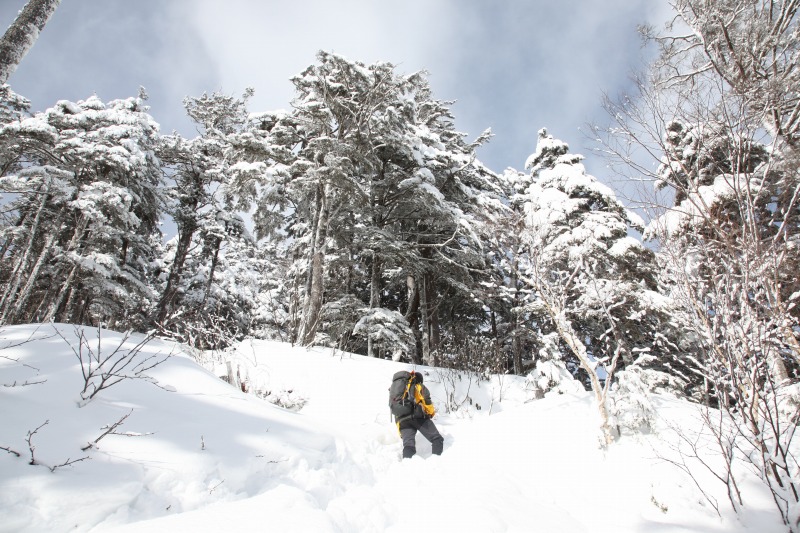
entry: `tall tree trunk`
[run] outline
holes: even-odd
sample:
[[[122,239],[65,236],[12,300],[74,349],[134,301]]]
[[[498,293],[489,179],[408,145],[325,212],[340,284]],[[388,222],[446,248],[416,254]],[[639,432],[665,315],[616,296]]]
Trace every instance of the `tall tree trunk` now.
[[[210,270],[208,275],[208,279],[206,282],[205,292],[202,303],[204,307],[209,297],[212,286],[215,273],[218,263],[220,248],[221,250],[222,239],[216,237],[216,241],[214,244],[214,252],[212,258]]]
[[[30,258],[33,253],[33,247],[39,236],[39,227],[49,196],[50,186],[52,182],[48,180],[41,195],[41,201],[39,205],[35,216],[30,228],[27,242],[24,250],[22,250],[11,277],[6,284],[6,289],[0,302],[0,310],[2,310],[2,316],[0,316],[0,323],[7,323],[8,320],[13,318],[11,311],[14,304],[20,286],[27,272],[27,268]]]
[[[12,245],[16,242],[16,238],[14,236],[17,232],[10,232],[9,236],[8,236],[0,247],[0,258],[5,258],[7,253],[12,247]],[[18,228],[22,227],[25,223],[29,214],[27,211],[21,213],[17,221],[15,222],[14,227]]]
[[[413,364],[422,364],[422,347],[420,327],[420,294],[417,285],[416,278],[410,274],[407,277],[407,286],[408,292],[407,294],[408,306],[405,317],[416,339],[415,346],[415,352],[412,357]]]
[[[438,314],[438,303],[436,299],[434,288],[434,275],[428,271],[425,275],[424,289],[426,293],[426,302],[428,306],[429,330],[430,328],[429,338],[431,362],[432,366],[438,366],[439,360],[439,350],[441,341],[439,315]]]
[[[430,334],[430,328],[429,305],[427,300],[428,292],[425,288],[426,278],[424,273],[421,277],[422,286],[419,292],[420,302],[422,338],[421,340],[422,348],[422,363],[433,367],[433,362],[431,357]]]
[[[29,0],[0,40],[0,84],[5,84],[34,43],[61,1],[62,0]]]
[[[67,308],[73,292],[73,288],[72,284],[77,272],[78,268],[77,264],[75,264],[57,294],[57,297],[52,301],[44,318],[43,321],[47,322],[56,320],[57,316],[63,316]],[[60,313],[63,308],[63,313]]]
[[[310,270],[311,277],[309,290],[307,292],[304,307],[304,316],[300,336],[301,344],[307,346],[313,343],[318,326],[324,293],[324,260],[326,245],[328,225],[328,203],[327,199],[328,189],[327,185],[320,183],[317,189],[317,212],[316,221],[312,243],[312,252]]]
[[[423,321],[423,358],[424,364],[435,367],[438,363],[438,352],[440,344],[440,329],[437,306],[433,289],[433,275],[426,271],[422,276],[421,299],[421,306]]]
[[[68,323],[75,324],[83,324],[88,325],[87,316],[92,300],[92,299],[88,291],[84,289],[78,291],[79,298],[72,299],[71,310],[70,308]]]
[[[78,264],[74,263],[64,281],[57,287],[51,287],[51,291],[56,291],[57,296],[52,301],[44,318],[44,321],[53,321],[60,312],[62,314],[66,312],[70,300],[74,292],[73,283],[78,271]],[[64,251],[63,255],[68,256],[70,252],[75,251],[80,255],[79,249],[90,233],[88,229],[88,221],[85,217],[81,217],[77,223],[72,238]],[[60,271],[53,277],[57,285]]]
[[[292,287],[289,299],[289,309],[290,343],[294,346],[300,339],[302,324],[302,313],[303,311],[301,299],[303,292],[300,288],[303,283],[299,272],[292,277]],[[299,261],[298,256],[299,254],[295,251],[292,258],[292,263]],[[307,291],[310,287],[305,287]]]
[[[182,276],[184,264],[189,251],[192,240],[196,230],[196,224],[192,224],[186,223],[180,229],[175,254],[168,277],[166,286],[157,307],[156,322],[163,323],[167,316],[177,293]]]
[[[520,332],[521,326],[519,314],[516,310],[520,308],[521,302],[519,283],[516,272],[518,267],[516,258],[515,256],[511,277],[511,285],[514,289],[514,304],[512,312],[512,339],[513,361],[515,374],[519,375],[523,375],[522,358],[522,342],[520,336]]]
[[[381,263],[376,250],[372,250],[371,280],[370,281],[370,309],[374,309],[380,307],[381,275]],[[368,357],[375,357],[378,355],[374,352],[374,348],[371,334],[368,334]]]
[[[13,315],[9,318],[15,322],[21,321],[24,317],[23,313],[27,304],[42,268],[48,259],[53,248],[53,244],[57,236],[57,231],[48,232],[45,242],[22,290],[14,307]],[[60,228],[67,208],[63,208],[60,214],[52,228]],[[28,313],[27,317],[32,318],[32,313]]]

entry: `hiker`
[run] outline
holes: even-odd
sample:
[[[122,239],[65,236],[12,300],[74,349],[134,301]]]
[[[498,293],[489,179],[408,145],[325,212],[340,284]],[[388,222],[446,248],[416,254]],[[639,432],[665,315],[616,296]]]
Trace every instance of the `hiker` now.
[[[429,389],[423,384],[423,373],[413,371],[409,372],[402,371],[396,373],[393,378],[393,384],[390,390],[390,405],[396,421],[403,444],[403,458],[412,458],[416,453],[415,441],[417,430],[432,444],[432,454],[441,455],[443,448],[443,438],[431,419],[435,413],[435,409],[431,401]],[[396,406],[398,404],[406,403],[408,407]]]

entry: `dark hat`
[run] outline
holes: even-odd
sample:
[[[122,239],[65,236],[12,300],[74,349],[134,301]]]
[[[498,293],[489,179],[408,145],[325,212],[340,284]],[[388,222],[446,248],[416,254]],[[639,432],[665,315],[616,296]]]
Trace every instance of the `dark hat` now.
[[[421,384],[423,383],[423,375],[421,372],[413,371],[411,373],[414,377],[416,383]]]

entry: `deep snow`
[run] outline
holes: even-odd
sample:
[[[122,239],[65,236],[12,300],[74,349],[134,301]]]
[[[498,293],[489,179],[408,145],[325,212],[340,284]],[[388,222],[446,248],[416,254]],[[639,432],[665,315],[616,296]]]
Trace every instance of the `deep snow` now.
[[[653,397],[659,416],[651,434],[626,434],[606,451],[599,447],[596,410],[588,393],[553,393],[534,401],[524,378],[508,376],[483,381],[435,368],[422,368],[438,412],[435,421],[446,441],[443,456],[431,456],[429,444],[418,436],[418,457],[403,462],[396,427],[390,422],[386,400],[391,374],[410,365],[320,349],[303,349],[276,342],[248,341],[226,354],[190,354],[187,348],[159,340],[150,341],[136,357],[172,355],[162,364],[145,373],[154,379],[127,379],[100,392],[93,400],[83,402],[78,327],[48,324],[0,328],[0,402],[0,521],[0,532],[112,531],[116,532],[283,531],[336,532],[428,531],[585,533],[610,532],[785,532],[766,492],[752,473],[742,473],[746,507],[740,519],[731,511],[722,485],[695,460],[677,455],[678,433],[692,437],[698,429],[696,407],[668,396]],[[226,371],[226,360],[247,384],[249,395],[219,379]],[[103,330],[100,353],[109,354],[120,345],[122,334]],[[127,414],[122,424],[87,451],[80,450]],[[98,329],[86,328],[87,347],[97,353]],[[686,460],[691,476],[664,459]],[[702,455],[712,466],[719,460],[708,446]],[[448,395],[459,408],[445,413]],[[142,338],[134,336],[122,348],[122,353]],[[720,517],[708,500],[718,502]],[[703,483],[705,496],[691,477]]]

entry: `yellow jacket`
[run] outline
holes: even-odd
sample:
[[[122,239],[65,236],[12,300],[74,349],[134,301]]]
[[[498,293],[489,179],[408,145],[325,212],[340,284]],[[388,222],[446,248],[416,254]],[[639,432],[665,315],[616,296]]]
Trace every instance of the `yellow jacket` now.
[[[414,385],[414,397],[415,403],[422,407],[422,410],[427,419],[435,416],[435,409],[431,401],[430,393],[424,385],[419,383]]]
[[[435,414],[435,409],[431,400],[430,393],[426,386],[420,383],[413,383],[408,390],[409,397],[413,394],[413,399],[415,404],[415,408],[412,414],[400,418],[396,418],[396,423],[399,430],[411,423],[411,419],[425,419],[432,418]]]

